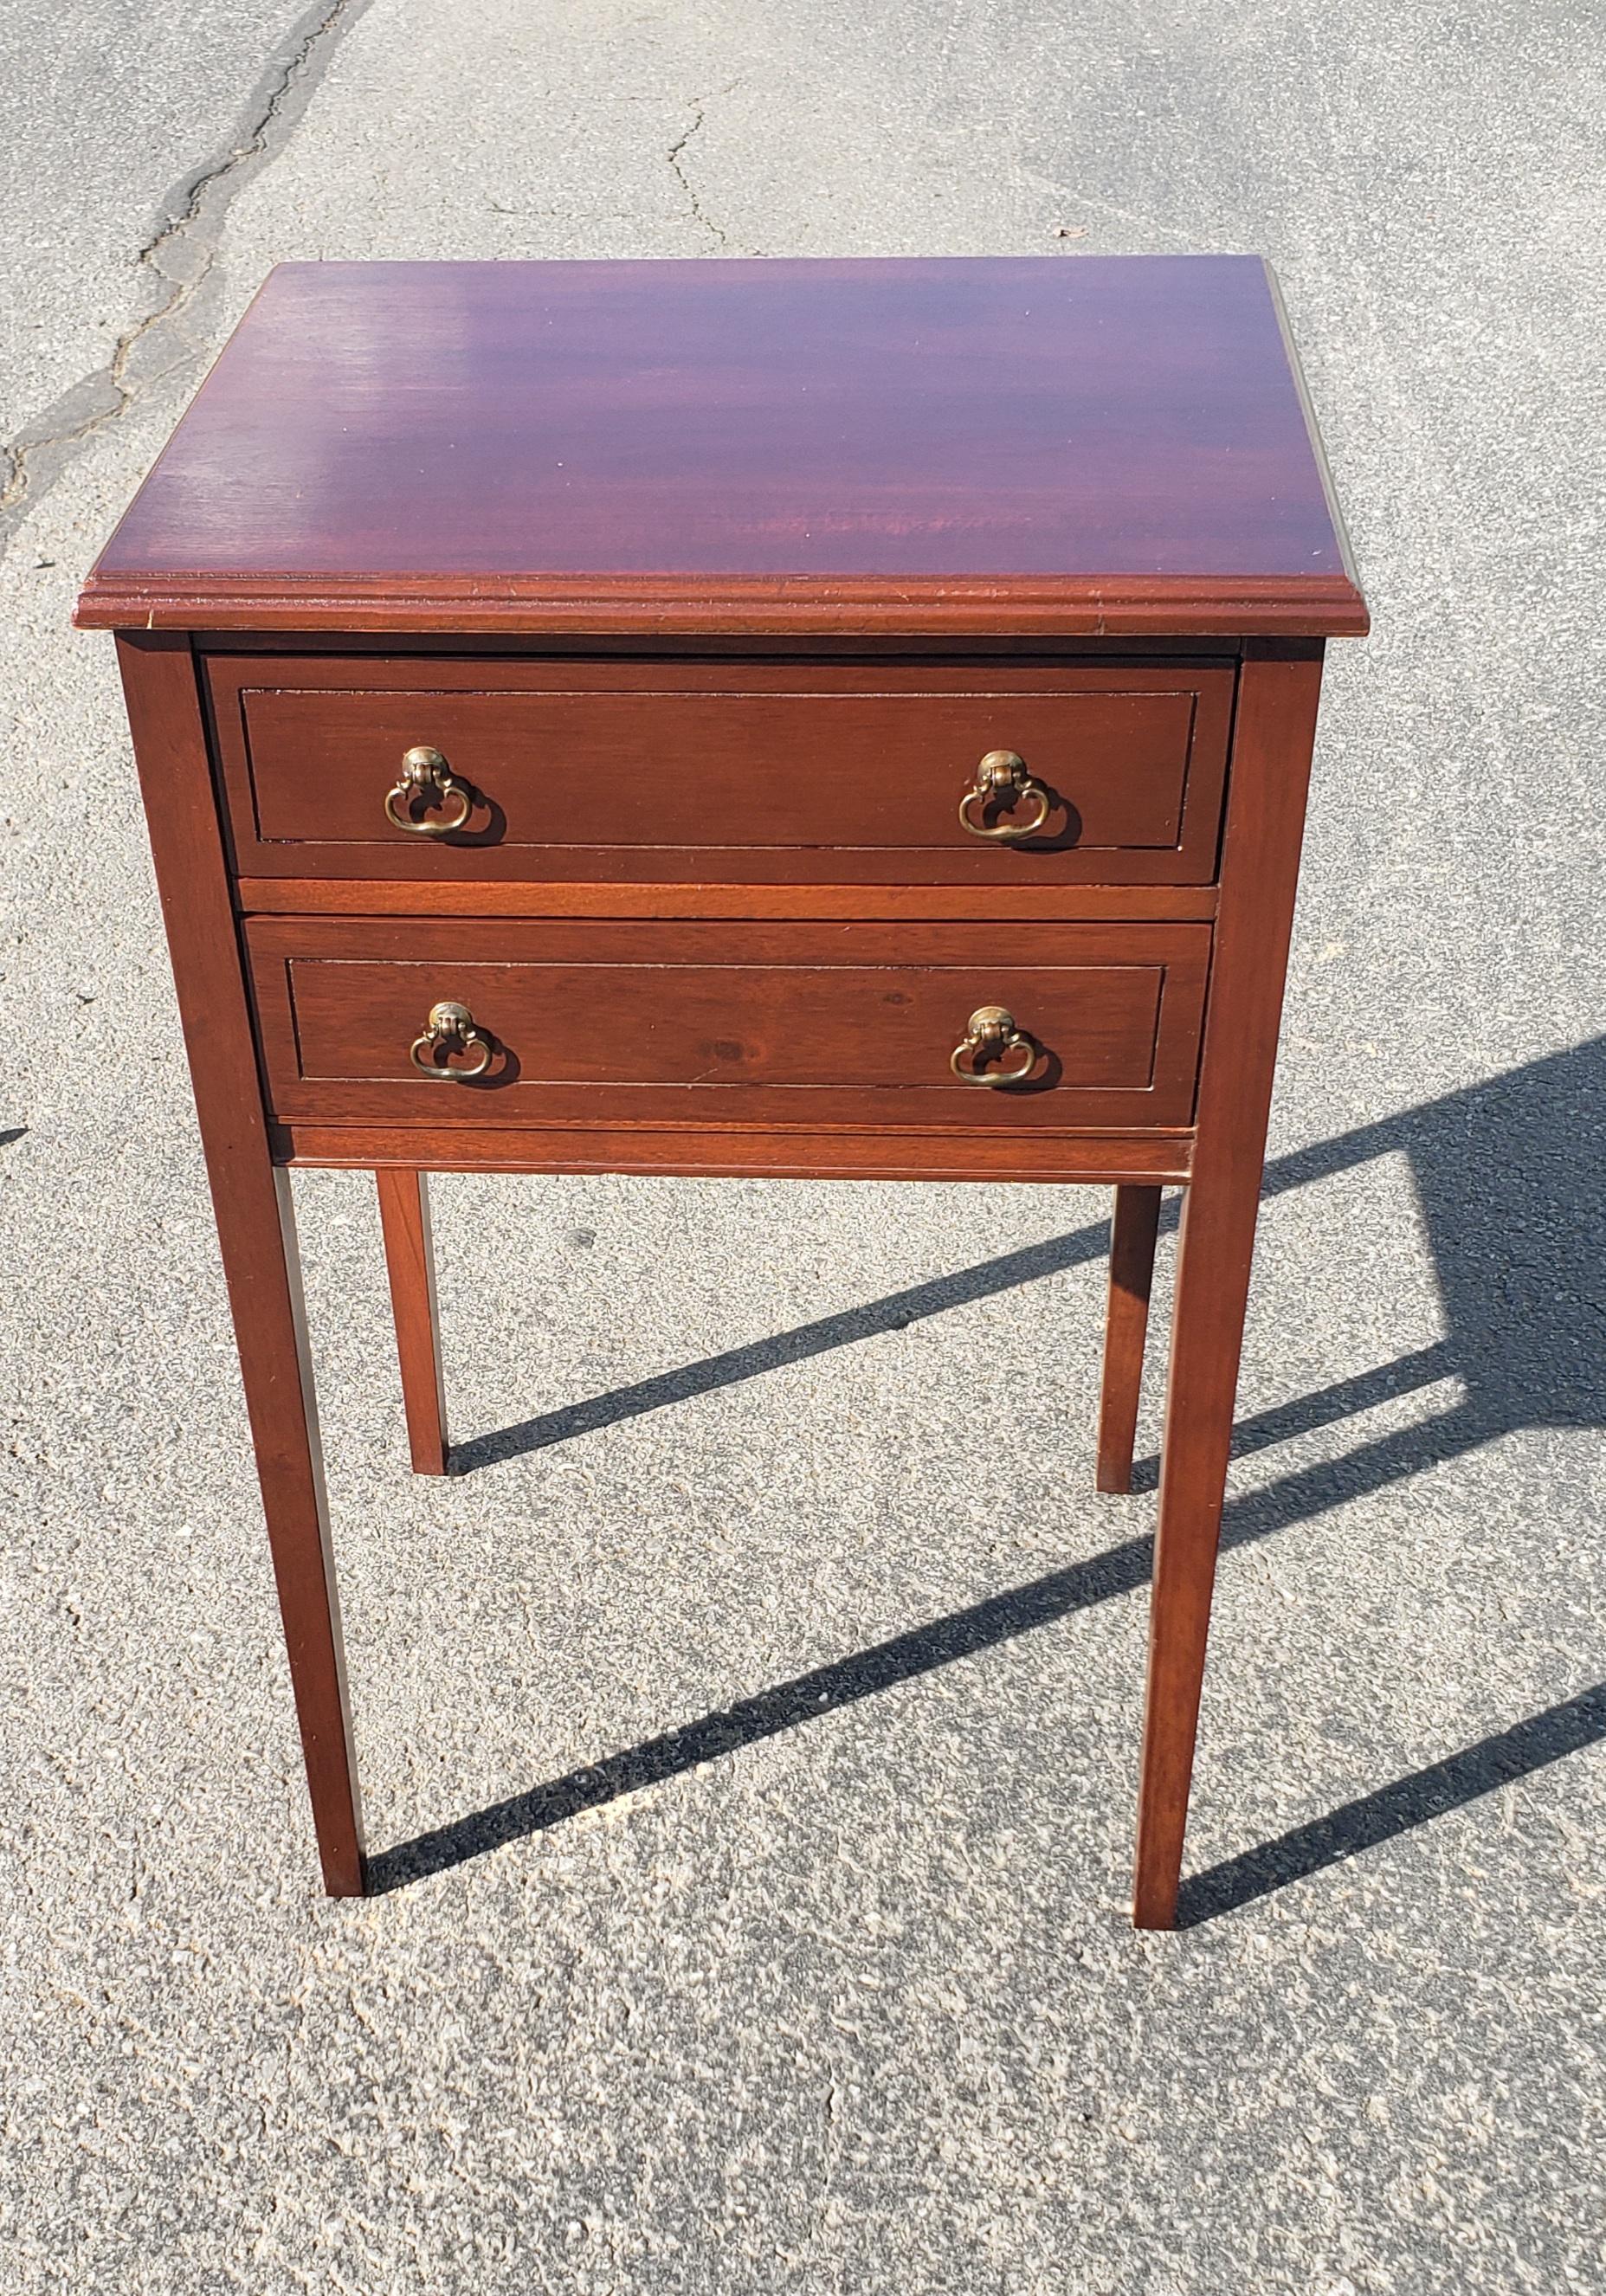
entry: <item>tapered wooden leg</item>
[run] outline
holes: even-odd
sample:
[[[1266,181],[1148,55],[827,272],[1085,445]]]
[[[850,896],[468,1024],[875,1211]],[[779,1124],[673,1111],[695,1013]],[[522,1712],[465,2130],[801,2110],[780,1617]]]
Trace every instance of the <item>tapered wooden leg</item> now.
[[[1139,1928],[1170,1928],[1175,1920],[1256,1219],[1259,1167],[1190,1185],[1183,1210],[1162,1456],[1138,1827],[1134,1917]]]
[[[320,1440],[306,1329],[289,1174],[261,1162],[222,1155],[209,1143],[214,1199],[268,1535],[324,1886],[332,1897],[362,1896],[364,1890],[361,1816]]]
[[[424,1174],[406,1168],[380,1168],[375,1174],[397,1344],[404,1402],[414,1471],[439,1476],[447,1472],[448,1450],[444,1401],[444,1389],[426,1180]]]
[[[238,941],[194,663],[183,633],[120,633],[118,646],[187,1046],[250,1419],[324,1885],[331,1896],[357,1896],[365,1890],[361,1820],[328,1517],[289,1177],[274,1166],[244,980],[234,954]]]
[[[1117,1188],[1111,1236],[1096,1481],[1100,1492],[1129,1493],[1161,1195],[1160,1188],[1127,1184]]]
[[[1320,647],[1256,638],[1244,645],[1225,829],[1216,932],[1199,1083],[1193,1160],[1180,1232],[1160,1484],[1137,1842],[1134,1917],[1140,1928],[1174,1927],[1210,1609],[1321,671]]]

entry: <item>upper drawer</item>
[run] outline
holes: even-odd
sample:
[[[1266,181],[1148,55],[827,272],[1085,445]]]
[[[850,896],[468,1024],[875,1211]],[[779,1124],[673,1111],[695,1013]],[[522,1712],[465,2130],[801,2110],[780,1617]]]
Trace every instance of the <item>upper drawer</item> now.
[[[294,657],[211,655],[206,664],[238,870],[245,875],[622,882],[846,882],[1026,887],[1072,883],[1204,884],[1214,877],[1234,672],[1224,665],[1037,669],[595,663],[427,658]],[[406,752],[437,750],[462,795],[397,794]],[[992,752],[1014,753],[1028,784],[982,797],[978,769]]]

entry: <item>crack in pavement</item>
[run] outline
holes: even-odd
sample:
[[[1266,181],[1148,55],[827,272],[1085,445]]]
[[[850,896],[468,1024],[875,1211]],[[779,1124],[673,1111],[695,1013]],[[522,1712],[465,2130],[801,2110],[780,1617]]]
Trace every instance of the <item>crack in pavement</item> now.
[[[63,392],[0,453],[0,556],[20,525],[37,509],[75,454],[123,414],[142,386],[201,352],[204,345],[193,339],[162,362],[152,351],[163,349],[175,322],[194,303],[212,268],[229,207],[244,182],[283,147],[344,34],[372,3],[366,0],[325,0],[298,20],[257,82],[229,146],[182,179],[166,197],[156,226],[137,250],[134,268],[158,282],[157,300],[119,334],[109,359]]]
[[[729,248],[730,242],[726,231],[704,212],[695,188],[681,161],[681,156],[705,123],[709,98],[695,99],[694,117],[667,154],[668,163],[684,193],[688,207],[694,221],[723,248]],[[731,94],[740,83],[733,81],[718,92],[722,97]]]

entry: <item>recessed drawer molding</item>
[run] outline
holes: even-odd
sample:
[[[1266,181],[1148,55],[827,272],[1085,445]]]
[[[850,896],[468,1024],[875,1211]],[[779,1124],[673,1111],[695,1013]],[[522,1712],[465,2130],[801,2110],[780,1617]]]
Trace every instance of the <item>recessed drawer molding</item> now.
[[[212,655],[206,666],[238,866],[242,875],[374,878],[947,884],[1015,889],[1083,883],[1203,884],[1214,876],[1233,673],[1231,665],[871,669],[859,666],[693,666]]]
[[[281,1118],[438,1123],[447,1084],[453,1122],[831,1123],[977,1127],[1181,1126],[1190,1121],[1209,932],[1205,926],[935,927],[464,922],[256,918],[246,929],[272,1101]]]

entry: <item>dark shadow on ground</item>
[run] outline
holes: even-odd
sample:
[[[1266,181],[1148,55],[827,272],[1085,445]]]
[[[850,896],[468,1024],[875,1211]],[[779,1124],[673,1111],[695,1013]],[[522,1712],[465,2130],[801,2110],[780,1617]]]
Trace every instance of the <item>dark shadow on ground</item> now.
[[[1405,1833],[1606,1737],[1606,1684],[1602,1684],[1406,1776],[1184,1881],[1179,1904],[1177,1927],[1193,1927]]]
[[[452,1446],[452,1472],[467,1473],[496,1462],[540,1449],[870,1338],[905,1328],[917,1321],[1100,1258],[1108,1248],[1105,1229],[1095,1226],[1068,1236],[1045,1242],[711,1357]]]
[[[1606,1423],[1606,1269],[1598,1197],[1598,1139],[1606,1089],[1606,1037],[1281,1159],[1266,1169],[1268,1196],[1332,1177],[1387,1152],[1409,1157],[1444,1303],[1445,1340],[1241,1423],[1234,1450],[1243,1456],[1454,1375],[1463,1391],[1453,1406],[1230,1502],[1224,1519],[1223,1546],[1246,1544],[1527,1426],[1592,1427]],[[369,1863],[370,1887],[379,1892],[452,1866],[919,1675],[1141,1587],[1150,1573],[1151,1541],[1143,1537],[857,1652],[565,1777],[545,1783],[381,1853]],[[1190,1926],[1315,1873],[1606,1735],[1606,1688],[1594,1689],[1187,1882],[1182,1919]],[[482,1464],[605,1426],[1086,1262],[1108,1249],[1102,1223],[471,1441],[458,1455],[459,1465]]]

